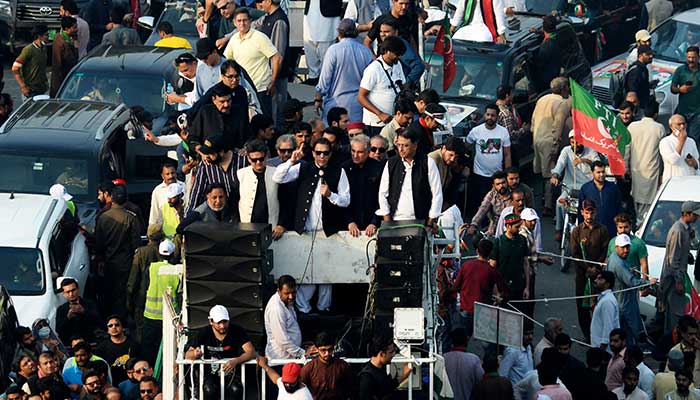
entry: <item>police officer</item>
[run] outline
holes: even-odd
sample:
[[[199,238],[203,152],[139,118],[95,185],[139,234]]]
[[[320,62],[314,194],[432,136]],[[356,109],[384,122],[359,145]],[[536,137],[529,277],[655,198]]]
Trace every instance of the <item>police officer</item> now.
[[[147,231],[148,243],[144,246],[139,247],[135,252],[127,285],[127,308],[129,312],[133,317],[136,324],[136,341],[142,342],[143,319],[143,315],[146,293],[150,281],[149,276],[149,267],[151,263],[159,261],[158,245],[163,238],[163,234],[161,225],[153,224],[149,226]]]
[[[102,214],[96,224],[95,233],[95,249],[98,262],[98,272],[104,277],[103,296],[100,302],[104,311],[109,311],[104,314],[119,314],[124,320],[126,316],[126,287],[134,253],[140,243],[140,236],[141,228],[137,215],[123,207],[127,200],[126,188],[122,185],[116,185],[111,190],[112,206]]]

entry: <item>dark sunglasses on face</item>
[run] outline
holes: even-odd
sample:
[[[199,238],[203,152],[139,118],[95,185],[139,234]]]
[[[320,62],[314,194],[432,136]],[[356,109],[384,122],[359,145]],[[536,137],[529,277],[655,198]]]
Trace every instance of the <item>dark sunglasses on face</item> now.
[[[140,393],[145,394],[151,394],[153,393],[153,389],[142,389],[141,388]]]
[[[251,164],[260,162],[264,162],[265,158],[263,157],[259,158],[255,158],[249,157],[250,161]]]
[[[295,150],[290,148],[286,149],[279,148],[278,151],[279,153],[283,153],[288,154],[286,153],[291,153]]]
[[[120,327],[122,325],[119,323],[115,323],[111,324],[108,324],[107,327],[110,328],[116,327]]]
[[[320,155],[326,156],[330,155],[331,151],[314,151],[314,153],[318,156],[322,156]]]
[[[385,153],[387,150],[385,148],[381,147],[376,147],[372,146],[371,148],[370,146],[370,152],[379,152],[381,154]]]
[[[241,77],[237,74],[230,74],[226,75],[223,75],[223,77],[229,79],[233,80],[237,80]]]
[[[137,373],[145,373],[149,371],[150,369],[150,367],[144,367],[140,369],[135,369],[134,372]]]

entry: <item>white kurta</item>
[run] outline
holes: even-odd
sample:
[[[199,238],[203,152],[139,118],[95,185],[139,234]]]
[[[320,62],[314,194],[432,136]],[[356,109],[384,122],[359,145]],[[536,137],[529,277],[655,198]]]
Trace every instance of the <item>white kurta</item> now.
[[[672,133],[662,139],[659,144],[659,150],[664,164],[663,179],[664,182],[673,176],[692,176],[698,174],[698,170],[687,165],[685,159],[688,154],[694,157],[697,162],[698,158],[698,150],[695,142],[692,138],[688,137],[683,146],[680,155],[676,150],[678,140]]]
[[[492,42],[495,40],[484,22],[481,10],[481,0],[478,0],[473,12],[474,13],[470,24],[464,26],[457,30],[453,36],[454,39],[466,40],[480,42]],[[504,0],[492,0],[493,7],[497,26],[497,32],[500,36],[506,32],[506,20],[504,4]],[[466,9],[466,1],[461,1],[458,5],[454,14],[450,22],[452,26],[458,27],[462,25]]]
[[[664,126],[651,118],[645,117],[642,120],[631,123],[628,128],[631,136],[631,141],[626,152],[629,160],[628,164],[632,182],[632,196],[637,203],[652,204],[659,185],[659,178],[661,167],[661,156],[659,152],[659,143],[665,134]]]

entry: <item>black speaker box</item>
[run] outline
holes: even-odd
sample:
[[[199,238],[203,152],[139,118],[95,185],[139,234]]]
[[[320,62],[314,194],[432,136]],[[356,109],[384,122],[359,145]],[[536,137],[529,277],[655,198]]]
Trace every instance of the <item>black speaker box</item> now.
[[[422,282],[423,272],[423,262],[414,262],[398,261],[382,257],[378,257],[375,262],[376,265],[374,281],[384,286],[402,286],[407,285],[416,286],[420,286]]]
[[[273,267],[272,250],[267,250],[264,257],[211,256],[186,254],[187,280],[203,280],[224,282],[228,281],[233,282],[253,282],[262,283],[264,277],[270,273]]]
[[[186,254],[191,255],[236,256],[260,257],[264,255],[271,242],[271,226],[267,224],[235,223],[211,223],[197,222],[188,226],[185,230],[185,236]]]
[[[388,314],[393,314],[393,308],[414,307],[422,307],[422,289],[420,286],[386,287],[378,286],[375,290],[374,295],[374,304],[376,313],[385,315]]]
[[[263,335],[265,331],[264,326],[264,310],[261,308],[247,308],[227,307],[230,319],[230,323],[237,325],[246,330],[250,334],[256,334]],[[210,327],[208,317],[211,306],[195,306],[191,305],[187,307],[188,313],[188,328],[193,330]]]
[[[260,283],[204,281],[199,280],[193,281],[187,280],[187,303],[193,305],[204,305],[211,306],[219,304],[228,307],[264,308],[264,300],[263,287]]]
[[[390,221],[382,222],[380,229],[377,235],[377,246],[376,257],[383,257],[395,260],[423,262],[425,257],[426,230],[423,228],[424,222],[417,220],[407,220],[405,221]]]

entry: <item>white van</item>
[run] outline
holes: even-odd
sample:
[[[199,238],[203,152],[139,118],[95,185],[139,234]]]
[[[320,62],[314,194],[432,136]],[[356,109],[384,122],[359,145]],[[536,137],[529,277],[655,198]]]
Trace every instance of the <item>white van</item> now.
[[[29,326],[38,318],[47,318],[55,329],[56,308],[66,301],[61,292],[60,281],[67,276],[78,280],[82,294],[89,272],[89,256],[84,237],[81,233],[64,200],[44,195],[13,193],[0,193],[0,285],[4,286],[10,294],[14,304],[20,325]]]

